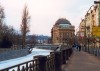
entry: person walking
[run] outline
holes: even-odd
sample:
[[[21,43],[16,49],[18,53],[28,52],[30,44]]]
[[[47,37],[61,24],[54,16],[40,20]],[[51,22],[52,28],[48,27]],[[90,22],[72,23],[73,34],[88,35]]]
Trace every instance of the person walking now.
[[[81,45],[80,44],[78,45],[79,51],[81,51]]]

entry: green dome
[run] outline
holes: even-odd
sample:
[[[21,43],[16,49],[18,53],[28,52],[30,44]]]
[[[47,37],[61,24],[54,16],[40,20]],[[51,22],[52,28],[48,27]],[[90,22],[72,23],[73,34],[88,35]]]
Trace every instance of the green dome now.
[[[57,20],[55,24],[56,25],[64,24],[68,25],[72,25],[71,24],[68,20],[64,18],[61,18]]]

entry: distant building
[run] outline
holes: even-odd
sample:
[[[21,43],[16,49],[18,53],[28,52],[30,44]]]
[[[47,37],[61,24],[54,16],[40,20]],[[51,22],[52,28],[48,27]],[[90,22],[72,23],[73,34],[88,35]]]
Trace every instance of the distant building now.
[[[73,42],[74,34],[75,30],[75,27],[71,25],[71,24],[68,20],[64,18],[61,18],[56,21],[55,26],[54,24],[52,30],[51,28],[51,33],[52,43],[55,44],[67,44],[71,42],[72,44]]]

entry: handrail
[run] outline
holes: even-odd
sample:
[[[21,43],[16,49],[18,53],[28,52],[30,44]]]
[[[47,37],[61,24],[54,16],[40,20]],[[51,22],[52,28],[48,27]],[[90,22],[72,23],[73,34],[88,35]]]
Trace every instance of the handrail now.
[[[0,70],[1,71],[10,71],[8,70],[12,71],[10,70],[15,71],[17,71],[15,70],[20,71],[58,71],[60,65],[61,66],[64,62],[65,64],[66,60],[69,60],[67,59],[71,56],[72,52],[72,48],[67,48],[69,49],[63,49],[65,50],[51,52],[50,55],[46,56],[44,56],[40,55],[36,56],[37,57],[32,60],[21,63],[7,68]],[[43,70],[39,69],[42,68],[43,68]]]

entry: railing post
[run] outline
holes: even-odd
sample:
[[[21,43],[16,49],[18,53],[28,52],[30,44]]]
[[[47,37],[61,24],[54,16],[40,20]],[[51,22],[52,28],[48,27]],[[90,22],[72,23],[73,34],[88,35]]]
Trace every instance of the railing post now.
[[[26,71],[28,71],[28,62],[26,62]]]
[[[68,50],[68,57],[70,57],[70,47]]]
[[[66,64],[66,51],[64,50],[62,50],[62,64]]]
[[[66,60],[69,60],[69,54],[68,49],[64,50],[66,51]]]
[[[46,66],[47,56],[37,55],[39,56],[34,56],[34,58],[37,58],[39,62],[39,71],[47,71],[46,68]]]
[[[69,58],[71,56],[72,52],[72,48],[70,48],[69,51]]]
[[[68,51],[68,59],[71,55],[71,48],[67,49]]]
[[[50,56],[52,56],[52,66],[51,71],[55,71],[55,52],[50,52]]]
[[[61,71],[62,59],[61,53],[62,52],[58,51],[56,52],[55,53],[55,71]]]

